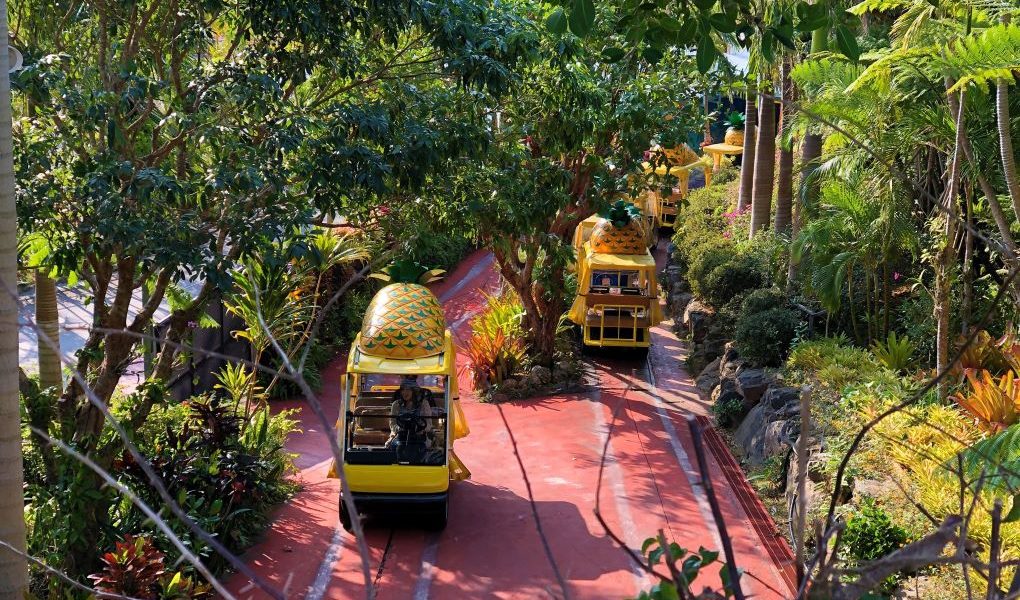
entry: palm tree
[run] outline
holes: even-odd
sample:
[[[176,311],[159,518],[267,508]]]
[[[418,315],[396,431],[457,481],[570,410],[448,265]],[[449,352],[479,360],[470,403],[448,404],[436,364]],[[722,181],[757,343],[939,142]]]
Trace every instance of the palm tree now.
[[[0,540],[12,546],[19,552],[24,552],[26,535],[24,520],[23,477],[18,382],[18,310],[15,293],[17,283],[16,262],[17,248],[15,191],[14,187],[11,98],[10,92],[7,5],[6,0],[0,0]],[[27,563],[23,555],[0,548],[0,600],[21,600],[27,592]]]
[[[753,182],[753,171],[755,159],[755,154],[757,123],[757,92],[749,84],[746,94],[744,135],[741,172],[737,209],[742,211],[751,205]]]
[[[772,96],[772,85],[767,85],[759,93],[759,124],[756,142],[752,194],[752,211],[750,233],[752,237],[762,230],[767,229],[770,221],[776,162],[775,147],[776,124],[775,119],[775,106]]]
[[[776,205],[774,228],[776,233],[784,233],[791,228],[793,220],[793,141],[789,139],[789,143],[781,143],[779,154]],[[792,66],[792,57],[788,53],[783,57],[781,65],[782,97],[783,103],[781,107],[780,131],[785,131],[791,118],[794,89],[790,74]]]

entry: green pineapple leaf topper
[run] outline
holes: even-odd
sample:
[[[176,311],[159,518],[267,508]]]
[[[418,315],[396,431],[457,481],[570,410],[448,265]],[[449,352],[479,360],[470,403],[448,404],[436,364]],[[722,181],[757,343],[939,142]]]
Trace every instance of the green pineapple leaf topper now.
[[[633,204],[623,200],[618,200],[599,213],[600,216],[610,221],[615,228],[624,228],[633,220],[641,218],[641,211]]]
[[[745,114],[736,111],[732,111],[727,115],[726,120],[727,125],[735,130],[742,130],[745,126]]]
[[[445,271],[441,269],[429,269],[417,262],[409,259],[396,259],[379,272],[371,274],[370,277],[392,283],[412,283],[427,284],[441,279]]]

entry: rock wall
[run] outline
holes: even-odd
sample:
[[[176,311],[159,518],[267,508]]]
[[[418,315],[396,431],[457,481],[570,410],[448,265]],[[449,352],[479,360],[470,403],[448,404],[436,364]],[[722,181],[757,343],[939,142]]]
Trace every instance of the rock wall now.
[[[777,456],[783,461],[783,480],[774,482],[785,492],[791,524],[799,508],[796,480],[797,461],[796,446],[800,431],[800,388],[786,385],[779,370],[752,367],[741,358],[732,341],[722,338],[718,333],[723,327],[712,327],[716,316],[713,309],[693,296],[680,268],[670,260],[661,277],[667,296],[667,311],[674,319],[674,330],[678,337],[688,340],[690,351],[687,366],[691,373],[696,373],[695,382],[700,394],[716,405],[739,406],[739,414],[726,416],[736,426],[733,438],[736,448],[747,465],[758,466]],[[809,509],[824,496],[818,492],[825,486],[821,466],[824,442],[811,436],[809,440],[807,497]],[[672,247],[669,255],[672,260]]]

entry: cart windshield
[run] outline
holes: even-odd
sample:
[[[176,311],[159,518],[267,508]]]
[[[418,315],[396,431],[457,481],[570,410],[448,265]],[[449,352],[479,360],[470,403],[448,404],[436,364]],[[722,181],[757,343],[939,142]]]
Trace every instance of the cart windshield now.
[[[592,271],[589,289],[589,293],[601,293],[619,295],[644,295],[647,290],[647,280],[639,270],[611,270],[599,269]]]
[[[381,374],[364,374],[357,377],[357,381],[348,383],[345,426],[345,462],[349,464],[365,464],[388,465],[395,464],[441,466],[446,464],[447,416],[448,402],[447,377],[437,375],[421,376],[410,380],[401,375]],[[401,390],[401,383],[410,383]]]

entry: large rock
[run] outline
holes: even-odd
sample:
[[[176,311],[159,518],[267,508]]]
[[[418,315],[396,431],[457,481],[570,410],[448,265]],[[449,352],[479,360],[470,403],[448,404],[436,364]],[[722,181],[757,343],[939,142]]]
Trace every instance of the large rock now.
[[[798,417],[800,412],[800,396],[801,392],[800,388],[792,387],[771,387],[766,390],[761,399],[761,405],[765,407],[769,421],[787,419],[793,417]]]
[[[668,264],[664,269],[662,275],[663,280],[670,290],[675,289],[681,285],[681,282],[685,282],[683,275],[683,269],[680,265],[672,264]]]
[[[799,404],[800,392],[799,388],[785,387],[771,387],[763,394],[760,402],[754,406],[737,429],[734,436],[738,448],[747,461],[755,465],[759,465],[769,458],[786,451],[796,437],[799,426]]]
[[[762,445],[761,449],[763,458],[764,459],[775,456],[787,451],[791,447],[796,436],[799,425],[799,421],[795,420],[780,420],[778,421],[773,421],[767,424],[761,441]]]
[[[736,382],[732,379],[725,378],[720,380],[718,385],[712,391],[710,397],[713,403],[725,402],[734,399],[740,399],[741,397],[737,389]]]
[[[741,371],[735,375],[737,388],[743,398],[745,407],[749,409],[758,403],[765,392],[772,383],[772,377],[762,369],[754,368],[749,368]]]
[[[552,380],[552,371],[546,367],[540,365],[536,365],[531,368],[530,377],[533,385],[540,386],[549,384]]]
[[[741,452],[747,461],[753,465],[760,465],[770,458],[788,450],[790,443],[790,434],[799,426],[796,421],[791,420],[767,421],[767,412],[760,403],[754,407],[738,428],[735,434],[735,439]]]
[[[685,291],[677,291],[674,287],[669,296],[669,300],[667,306],[670,315],[684,315],[687,307],[693,299],[693,294]]]
[[[693,341],[698,342],[703,341],[709,329],[714,312],[712,308],[699,300],[692,300],[686,307],[683,316],[683,324],[687,329]]]
[[[725,344],[721,357],[720,368],[720,372],[726,369],[728,364],[733,361],[739,359],[739,354],[735,346],[735,342],[730,341]]]
[[[712,361],[718,358],[722,355],[723,350],[726,340],[709,336],[701,343],[701,348],[707,360]]]
[[[720,359],[715,359],[706,366],[697,377],[696,382],[696,387],[705,395],[709,395],[719,382],[720,376],[719,370],[720,366]]]
[[[763,448],[762,437],[767,423],[764,404],[759,404],[751,410],[738,427],[734,434],[734,440],[742,455],[755,465],[759,464],[764,460],[759,449]]]
[[[734,378],[745,368],[745,360],[738,358],[727,361],[721,361],[720,372],[720,377],[729,377]]]

